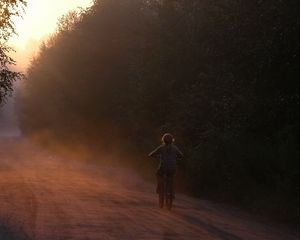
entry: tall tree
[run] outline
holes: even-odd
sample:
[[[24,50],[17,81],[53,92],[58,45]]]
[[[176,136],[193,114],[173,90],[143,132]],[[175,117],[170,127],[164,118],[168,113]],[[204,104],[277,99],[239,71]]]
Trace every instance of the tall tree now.
[[[21,78],[21,73],[10,70],[10,66],[15,64],[15,60],[9,56],[9,52],[13,50],[7,43],[10,37],[14,34],[16,34],[15,29],[14,22],[13,24],[12,18],[16,16],[20,16],[26,5],[27,1],[25,0],[1,0],[0,3],[0,104],[4,102],[7,96],[12,93],[13,87],[13,82],[16,80]]]
[[[264,212],[294,221],[299,213],[299,152],[298,148],[299,116],[299,26],[298,1],[252,1],[247,4],[241,1],[200,0],[97,0],[93,7],[80,16],[66,15],[58,25],[58,33],[40,49],[40,54],[32,61],[20,99],[20,118],[24,134],[53,135],[55,140],[71,142],[72,148],[77,141],[82,145],[116,149],[132,149],[143,157],[153,144],[153,139],[163,132],[170,131],[175,134],[186,155],[179,169],[184,176],[186,185],[191,192],[198,195],[237,203],[255,211]],[[143,167],[148,168],[147,163],[142,162]]]

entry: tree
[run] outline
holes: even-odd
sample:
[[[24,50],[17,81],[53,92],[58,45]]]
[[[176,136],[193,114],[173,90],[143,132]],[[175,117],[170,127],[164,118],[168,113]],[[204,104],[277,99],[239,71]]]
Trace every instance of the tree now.
[[[175,134],[186,156],[179,167],[188,190],[195,195],[234,202],[250,209],[295,221],[299,212],[299,153],[298,146],[300,117],[299,112],[299,40],[298,1],[253,1],[245,3],[241,1],[181,0],[97,0],[92,8],[78,18],[71,14],[61,19],[57,32],[50,43],[42,46],[39,54],[30,65],[27,76],[27,80],[19,99],[21,128],[24,134],[53,135],[53,141],[62,141],[73,149],[77,140],[81,146],[96,146],[105,149],[132,151],[137,165],[141,166],[140,161],[153,144],[153,140],[161,133],[170,131]],[[150,167],[146,162],[139,170]]]
[[[14,24],[11,18],[20,16],[26,5],[27,1],[25,0],[1,0],[0,3],[0,104],[4,102],[6,98],[13,90],[13,82],[18,79],[22,77],[21,73],[10,70],[10,66],[15,64],[15,60],[9,56],[9,52],[14,50],[10,47],[9,47],[7,43],[10,37],[14,34],[16,34]]]

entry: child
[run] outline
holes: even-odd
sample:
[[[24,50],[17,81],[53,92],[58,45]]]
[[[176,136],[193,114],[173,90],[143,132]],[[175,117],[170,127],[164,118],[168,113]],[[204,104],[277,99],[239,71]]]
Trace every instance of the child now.
[[[148,156],[151,157],[159,158],[160,160],[159,166],[156,174],[157,178],[157,187],[156,192],[158,193],[162,179],[163,175],[166,175],[170,180],[171,184],[170,189],[171,187],[171,193],[173,198],[175,197],[174,193],[173,184],[173,179],[176,171],[177,165],[177,158],[182,158],[183,156],[182,152],[174,145],[175,138],[169,133],[167,133],[163,135],[162,140],[162,144],[149,154]]]

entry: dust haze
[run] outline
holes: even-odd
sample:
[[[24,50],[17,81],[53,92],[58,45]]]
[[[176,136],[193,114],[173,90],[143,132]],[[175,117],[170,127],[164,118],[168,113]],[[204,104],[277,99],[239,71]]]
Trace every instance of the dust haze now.
[[[26,189],[23,193],[30,201],[14,199],[16,205],[24,206],[19,210],[26,220],[25,232],[40,239],[71,238],[87,229],[90,239],[95,239],[96,233],[104,239],[131,239],[136,236],[133,227],[138,228],[138,239],[294,239],[297,234],[276,227],[277,222],[295,229],[299,222],[299,79],[299,23],[298,2],[294,0],[288,4],[284,2],[260,1],[244,3],[231,0],[224,2],[205,0],[176,1],[102,0],[95,2],[92,8],[69,12],[59,20],[56,32],[42,44],[29,65],[21,87],[16,93],[15,98],[1,110],[0,128],[1,135],[9,137],[22,134],[22,138],[2,138],[1,143],[1,159],[3,168],[0,185],[5,186],[14,183],[17,189]],[[161,135],[166,132],[174,134],[178,146],[184,152],[185,158],[178,162],[177,184],[178,198],[178,213],[158,212],[155,191],[155,171],[157,162],[146,157],[149,152],[160,143]],[[2,195],[6,205],[15,193],[13,189]],[[219,203],[242,210],[219,209]],[[110,225],[117,225],[125,235],[113,229]],[[263,219],[269,219],[270,225],[262,223]],[[28,214],[25,206],[33,207]],[[55,228],[64,222],[66,227]],[[154,226],[157,217],[160,225]]]
[[[171,212],[165,209],[158,209],[153,185],[143,180],[131,169],[106,163],[101,159],[108,156],[98,156],[99,163],[85,162],[86,154],[81,151],[74,151],[77,155],[60,154],[52,150],[50,151],[28,140],[12,138],[10,139],[0,140],[0,159],[1,163],[0,172],[0,210],[1,214],[0,223],[0,238],[6,240],[21,240],[86,239],[206,239],[249,239],[262,240],[267,238],[277,240],[289,239],[294,240],[298,239],[297,233],[282,226],[261,222],[255,217],[233,208],[229,208],[207,201],[194,199],[178,193],[176,199],[176,204]]]

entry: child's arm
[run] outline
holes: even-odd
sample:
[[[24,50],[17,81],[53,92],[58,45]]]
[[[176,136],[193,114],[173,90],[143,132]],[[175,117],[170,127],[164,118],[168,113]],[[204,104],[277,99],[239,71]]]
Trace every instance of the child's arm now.
[[[175,147],[175,151],[177,159],[177,166],[181,166],[179,167],[184,169],[185,167],[185,162],[183,160],[184,155],[183,154],[177,147],[176,145]]]
[[[156,156],[160,155],[161,146],[158,147],[154,150],[148,154],[148,157],[158,157]]]
[[[183,153],[179,150],[177,146],[174,146],[176,151],[176,156],[179,158],[183,158],[184,157]]]

